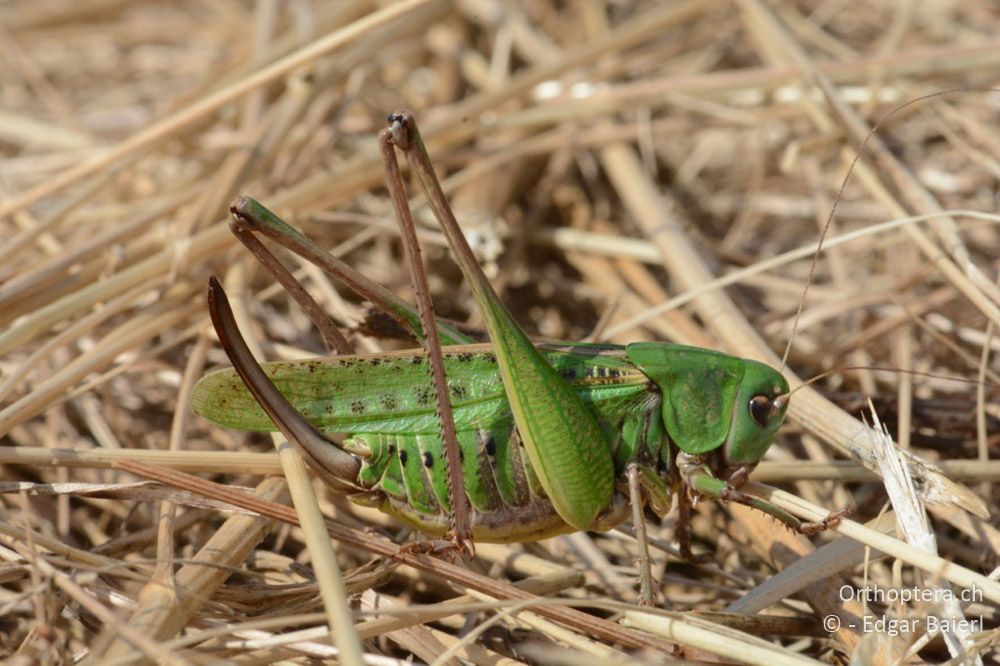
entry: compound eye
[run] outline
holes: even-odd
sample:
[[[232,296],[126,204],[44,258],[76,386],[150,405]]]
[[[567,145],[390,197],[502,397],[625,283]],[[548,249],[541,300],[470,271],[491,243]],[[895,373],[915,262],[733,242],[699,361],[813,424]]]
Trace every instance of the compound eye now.
[[[749,402],[749,412],[754,421],[762,427],[768,427],[772,410],[772,401],[768,396],[762,395],[756,395]]]

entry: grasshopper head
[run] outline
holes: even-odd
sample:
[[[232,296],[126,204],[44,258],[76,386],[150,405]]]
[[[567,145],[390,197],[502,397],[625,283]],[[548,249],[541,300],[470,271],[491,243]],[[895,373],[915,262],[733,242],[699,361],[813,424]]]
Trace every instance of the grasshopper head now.
[[[627,356],[659,389],[663,396],[662,411],[664,424],[672,440],[684,453],[703,458],[719,477],[738,484],[765,454],[775,436],[787,410],[789,388],[786,380],[780,373],[765,364],[688,346],[659,343],[635,343],[627,347]]]
[[[770,366],[750,360],[744,360],[745,370],[734,400],[731,425],[722,450],[725,464],[734,465],[755,464],[761,460],[772,443],[783,420],[788,404],[789,386],[784,377]]]

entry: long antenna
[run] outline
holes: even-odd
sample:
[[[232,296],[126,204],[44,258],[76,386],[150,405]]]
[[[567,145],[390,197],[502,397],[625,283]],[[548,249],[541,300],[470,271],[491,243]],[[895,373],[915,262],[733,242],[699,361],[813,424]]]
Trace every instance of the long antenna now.
[[[867,146],[878,131],[887,121],[903,110],[915,104],[937,97],[944,96],[957,92],[982,91],[997,91],[991,88],[978,89],[974,88],[955,88],[947,90],[931,93],[914,98],[894,108],[880,118],[873,126],[862,142],[851,163],[843,179],[824,225],[821,231],[816,250],[813,256],[805,285],[793,321],[792,329],[782,357],[781,366],[779,371],[784,372],[792,344],[794,340],[804,307],[809,288],[812,282],[825,239],[834,219],[843,194],[857,164],[865,154]]]

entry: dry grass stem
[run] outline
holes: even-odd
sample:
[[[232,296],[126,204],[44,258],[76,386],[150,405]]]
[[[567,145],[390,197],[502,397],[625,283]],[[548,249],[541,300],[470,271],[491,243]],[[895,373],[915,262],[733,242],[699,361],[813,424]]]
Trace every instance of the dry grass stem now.
[[[997,659],[1000,556],[998,426],[1000,283],[998,72],[1000,16],[985,3],[829,3],[494,0],[130,2],[43,0],[0,8],[0,562],[0,657],[17,664],[315,660],[497,664],[688,660],[759,663],[987,663]],[[414,110],[448,196],[490,279],[525,330],[537,339],[684,342],[781,365],[794,388],[788,421],[746,488],[808,521],[850,508],[850,519],[816,537],[796,535],[763,513],[704,499],[692,511],[693,550],[711,557],[699,566],[678,558],[677,513],[646,521],[659,609],[638,608],[638,546],[631,526],[522,544],[479,544],[473,561],[457,565],[398,548],[420,537],[397,521],[332,492],[277,438],[221,428],[190,412],[187,395],[204,372],[228,364],[209,322],[203,291],[211,274],[225,280],[241,327],[263,360],[321,356],[324,342],[298,306],[253,261],[228,230],[228,206],[237,195],[249,194],[396,295],[413,300],[375,140],[389,111]],[[382,331],[369,306],[320,271],[277,253],[360,353],[377,353],[414,346]],[[423,198],[410,190],[437,315],[473,331],[483,322]],[[859,420],[870,399],[888,434]],[[917,589],[935,597],[893,601],[884,593]],[[822,229],[824,250],[811,265]]]

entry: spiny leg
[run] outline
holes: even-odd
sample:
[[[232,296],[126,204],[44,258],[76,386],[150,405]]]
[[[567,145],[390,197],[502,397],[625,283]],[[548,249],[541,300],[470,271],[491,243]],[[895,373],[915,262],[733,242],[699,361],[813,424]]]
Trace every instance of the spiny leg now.
[[[470,248],[444,195],[412,116],[406,112],[390,116],[390,129],[394,143],[402,150],[448,240],[455,258],[470,287],[487,326],[496,354],[504,389],[527,454],[542,486],[560,517],[569,525],[578,529],[589,529],[614,498],[614,467],[603,432],[592,411],[544,358],[497,296]]]
[[[300,305],[320,331],[328,350],[347,355],[354,353],[353,349],[329,315],[305,289],[302,285],[291,273],[253,234],[253,229],[237,211],[238,202],[233,207],[230,228],[235,236],[254,256],[258,261],[289,293]]]
[[[838,527],[843,519],[848,517],[852,514],[850,509],[842,509],[830,513],[820,521],[815,521],[801,522],[797,529],[798,532],[807,536],[817,534],[824,531]]]
[[[632,520],[639,549],[638,558],[640,577],[640,595],[639,604],[647,606],[655,606],[655,600],[654,583],[652,573],[652,563],[649,551],[646,525],[643,510],[644,506],[640,481],[640,470],[636,464],[629,464],[626,469],[632,515]]]
[[[244,196],[236,200],[230,208],[233,219],[231,225],[238,238],[246,245],[245,237],[252,233],[259,233],[273,240],[287,249],[317,266],[387,314],[419,340],[424,338],[419,315],[413,306],[317,245],[314,241],[284,222],[268,209],[251,197]],[[462,344],[476,341],[444,323],[438,321],[438,331],[445,344]],[[314,310],[321,310],[318,305],[314,308],[306,303],[313,300],[303,289],[300,300],[300,290],[289,289],[291,294],[311,317]],[[248,245],[248,249],[258,256],[255,248]],[[323,326],[314,318],[314,323],[323,330]],[[270,270],[270,264],[265,260],[261,261]],[[274,275],[281,282],[281,277]]]
[[[741,504],[763,512],[775,518],[793,531],[805,535],[813,535],[838,526],[843,518],[851,514],[848,509],[833,511],[820,521],[812,522],[803,521],[772,503],[739,490],[728,483],[713,476],[704,470],[698,470],[687,476],[688,482],[698,493]]]
[[[415,228],[395,153],[392,130],[388,128],[379,134],[379,143],[386,174],[386,180],[401,232],[404,247],[409,263],[413,287],[417,298],[419,312],[425,337],[424,342],[433,379],[448,476],[452,526],[450,535],[456,546],[470,557],[474,556],[471,525],[470,505],[466,492],[459,445],[455,427],[441,346],[426,276]]]
[[[241,197],[231,208],[233,219],[231,226],[236,236],[288,290],[321,331],[328,346],[351,353],[332,320],[289,272],[253,234],[259,233],[268,237],[329,273],[388,314],[420,340],[426,340],[424,330],[431,331],[438,340],[430,344],[429,358],[432,370],[443,378],[443,362],[440,355],[440,338],[452,345],[473,341],[449,325],[435,322],[430,308],[423,308],[429,315],[425,318],[407,303],[321,248],[310,239],[282,221],[265,207],[249,197]],[[458,498],[452,492],[452,505],[457,508],[456,541],[468,554],[472,555],[471,534],[468,506],[463,483],[460,476],[458,482],[452,481],[452,488],[458,487]],[[461,475],[461,463],[451,463],[452,458],[458,459],[458,449],[454,433],[453,419],[447,418],[451,425],[443,425],[445,441],[455,441],[454,456],[445,457],[450,469],[456,469]],[[397,165],[396,170],[397,193],[402,197],[395,202],[398,211],[400,201],[406,205]],[[447,396],[447,385],[442,382],[445,405],[438,410],[451,414]],[[410,257],[413,243],[407,243],[406,225],[403,225],[404,244]],[[414,277],[415,285],[426,284],[426,278]],[[428,292],[418,286],[414,289],[419,294]]]
[[[678,518],[675,528],[675,532],[681,557],[685,561],[695,564],[704,563],[711,560],[711,553],[703,553],[695,555],[691,549],[691,519],[692,501],[689,488],[682,484],[677,493],[678,509]]]

